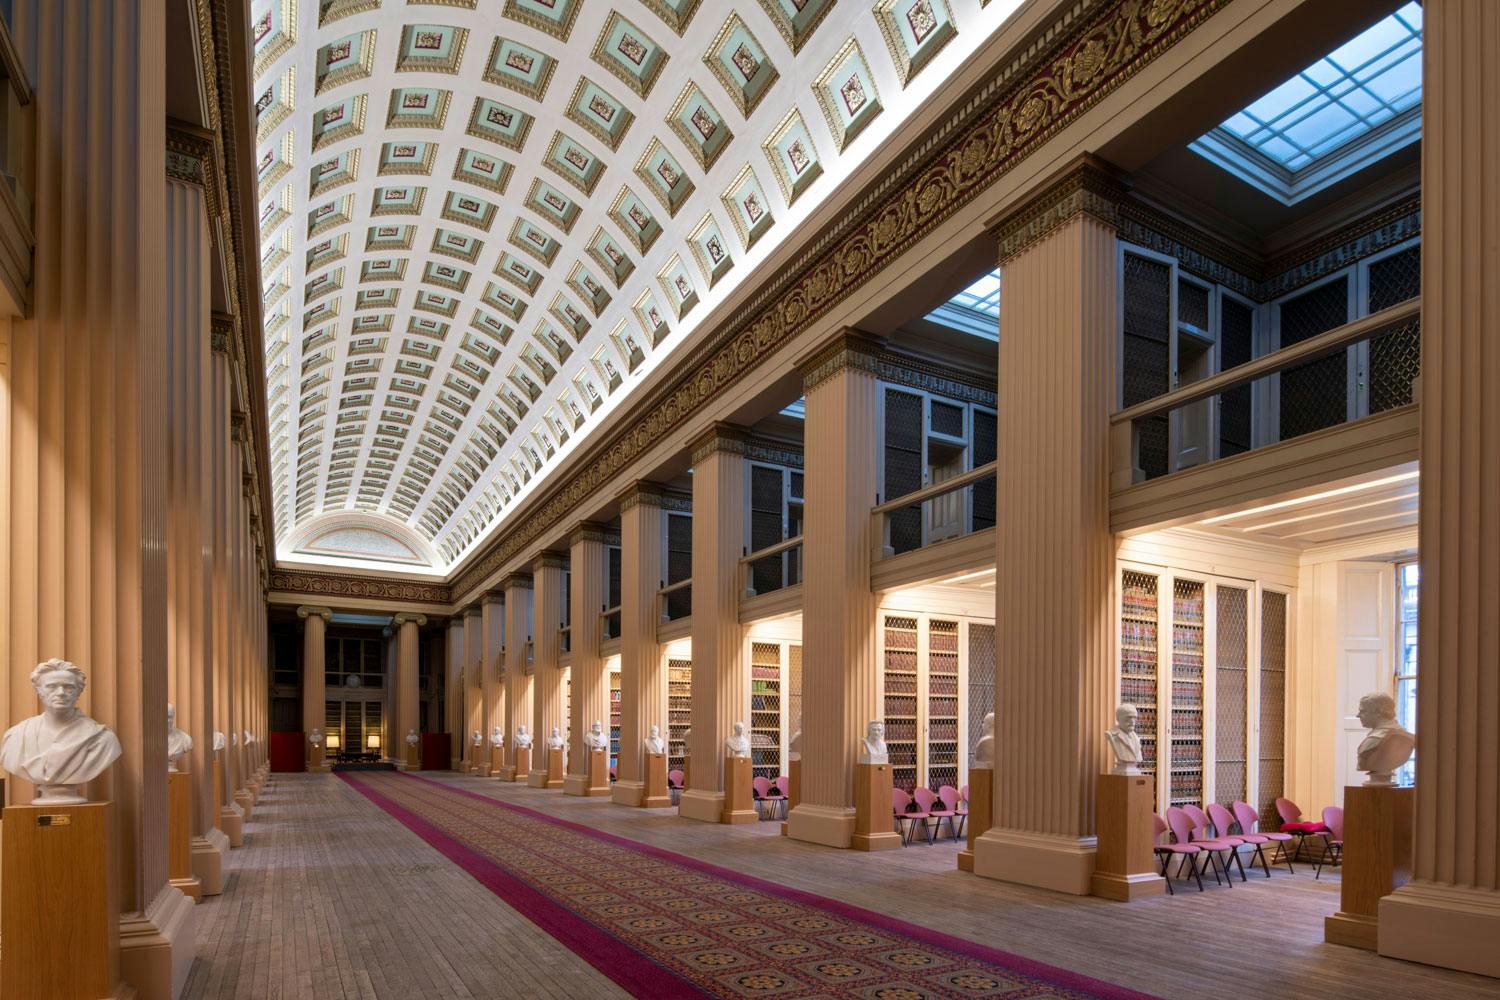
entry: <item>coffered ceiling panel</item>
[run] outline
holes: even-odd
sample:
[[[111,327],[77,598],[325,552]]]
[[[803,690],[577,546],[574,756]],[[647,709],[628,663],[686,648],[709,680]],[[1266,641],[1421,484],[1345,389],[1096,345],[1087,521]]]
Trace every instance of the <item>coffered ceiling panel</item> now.
[[[267,380],[278,557],[285,562],[345,562],[446,574],[494,530],[565,454],[598,431],[639,381],[735,287],[1001,23],[1019,0],[436,0],[257,0],[252,9]]]

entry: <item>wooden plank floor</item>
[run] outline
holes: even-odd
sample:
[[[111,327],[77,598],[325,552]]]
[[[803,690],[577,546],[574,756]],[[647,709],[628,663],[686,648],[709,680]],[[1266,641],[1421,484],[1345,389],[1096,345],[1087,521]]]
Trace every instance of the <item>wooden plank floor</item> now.
[[[954,870],[955,847],[948,842],[874,854],[825,849],[780,838],[775,822],[729,827],[684,821],[672,810],[636,810],[486,779],[443,773],[437,779],[638,841],[905,919],[981,943],[1165,997],[1313,996],[1326,1000],[1397,996],[1407,1000],[1500,999],[1500,982],[1411,964],[1322,943],[1322,918],[1337,908],[1338,876],[1315,882],[1310,867],[1234,885],[1128,905],[1063,896],[982,879]],[[255,813],[246,845],[228,856],[229,887],[200,907],[199,956],[184,996],[193,998],[332,997],[612,997],[622,995],[612,983],[536,928],[410,832],[332,776],[278,775]]]

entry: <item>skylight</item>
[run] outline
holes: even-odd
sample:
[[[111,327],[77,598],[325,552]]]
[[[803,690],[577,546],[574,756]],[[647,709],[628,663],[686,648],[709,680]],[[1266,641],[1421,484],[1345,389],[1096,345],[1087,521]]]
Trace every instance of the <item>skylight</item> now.
[[[999,312],[1000,278],[998,269],[985,275],[949,299],[952,304],[985,314],[998,320]]]
[[[1412,1],[1239,111],[1190,146],[1193,150],[1290,204],[1414,140],[1420,136],[1422,7]]]
[[[927,315],[926,319],[966,333],[993,341],[998,341],[998,327],[1000,284],[999,270],[995,270],[982,276]]]

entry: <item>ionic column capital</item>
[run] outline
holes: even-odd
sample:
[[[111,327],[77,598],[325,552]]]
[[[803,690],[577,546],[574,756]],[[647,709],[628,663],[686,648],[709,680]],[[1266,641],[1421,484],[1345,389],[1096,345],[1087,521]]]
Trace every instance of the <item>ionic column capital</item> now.
[[[403,612],[395,614],[392,618],[392,625],[398,628],[409,623],[414,624],[419,627],[425,626],[429,620],[424,614]]]
[[[296,610],[298,617],[304,619],[311,617],[316,617],[321,618],[325,623],[331,619],[332,612],[331,608],[314,606],[299,606]]]

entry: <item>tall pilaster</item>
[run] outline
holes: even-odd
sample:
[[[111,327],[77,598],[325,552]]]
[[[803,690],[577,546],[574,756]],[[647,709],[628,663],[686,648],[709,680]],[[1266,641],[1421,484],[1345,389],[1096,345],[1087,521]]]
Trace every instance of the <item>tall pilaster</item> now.
[[[503,655],[505,624],[503,591],[495,590],[486,593],[481,602],[483,641],[482,660],[483,682],[487,712],[481,726],[487,749],[494,747],[491,737],[494,727],[499,726],[503,729],[505,717],[505,681]],[[487,751],[493,759],[492,749]]]
[[[558,553],[544,552],[533,561],[533,648],[532,681],[533,726],[538,748],[543,747],[555,727],[564,735],[566,705],[565,672],[559,661],[561,652],[559,630],[562,620],[567,558]],[[561,788],[561,781],[548,781],[547,754],[539,751],[533,753],[528,783],[533,787]]]
[[[230,425],[231,378],[228,340],[234,330],[231,318],[216,314],[211,321],[212,373],[211,413],[209,423],[214,474],[210,499],[212,507],[212,578],[211,596],[213,623],[214,714],[212,723],[215,739],[222,736],[226,744],[213,752],[220,770],[217,823],[233,848],[243,845],[243,814],[232,794],[238,786],[235,762],[229,751],[228,741],[237,694],[233,662],[234,630],[230,564],[231,514],[238,497],[237,471],[234,467]]]
[[[1117,188],[1102,166],[1086,161],[1005,218],[998,227],[1002,286],[997,453],[1005,456],[1006,472],[997,479],[997,566],[1025,568],[1025,572],[999,572],[996,585],[996,742],[992,827],[975,842],[975,872],[980,875],[1079,894],[1089,893],[1095,853],[1094,787],[1104,760],[1101,737],[1111,720],[1113,545],[1108,512],[1109,419],[1115,385],[1116,245],[1113,222]]]
[[[391,728],[385,753],[389,758],[405,760],[406,736],[413,729],[420,734],[422,730],[419,707],[420,628],[428,623],[425,615],[410,613],[399,613],[393,616],[392,624],[396,631],[395,725]]]
[[[668,804],[646,801],[642,745],[651,724],[659,725],[664,739],[667,734],[667,677],[656,633],[659,620],[656,595],[662,578],[663,518],[662,512],[663,492],[656,483],[637,482],[620,499],[621,537],[621,716],[618,774],[613,793],[614,802],[635,806]]]
[[[450,761],[455,769],[460,768],[465,755],[464,744],[469,735],[465,728],[464,708],[465,704],[464,649],[465,633],[461,614],[449,619],[447,628],[445,654],[446,686],[445,725],[450,737]]]
[[[296,613],[303,622],[302,685],[302,718],[304,730],[303,737],[324,726],[326,713],[326,623],[330,620],[332,612],[330,608],[313,606],[299,606]]]
[[[602,632],[599,611],[605,604],[607,573],[605,530],[602,525],[585,522],[575,528],[570,537],[570,667],[572,705],[569,743],[572,751],[563,791],[575,795],[590,795],[585,735],[595,721],[600,721],[607,735],[609,728],[609,685],[599,647]],[[604,789],[594,794],[608,794],[608,789]]]
[[[738,605],[743,586],[738,561],[745,548],[745,430],[718,424],[694,443],[691,453],[693,502],[692,535],[692,655],[690,782],[679,804],[681,816],[716,823],[724,819],[724,746],[734,722],[749,723],[749,680],[743,628],[738,621]]]
[[[794,838],[840,848],[850,847],[855,826],[853,778],[857,744],[870,720],[880,717],[875,598],[868,586],[873,541],[869,513],[877,495],[879,394],[875,344],[853,331],[846,331],[833,342],[802,363],[805,397],[805,489],[803,619],[804,684],[801,801],[788,815],[787,834]]]
[[[1493,127],[1500,110],[1500,10],[1489,0],[1428,0],[1423,9],[1422,304],[1420,544],[1421,596],[1413,879],[1380,902],[1377,950],[1385,955],[1500,977],[1500,795],[1500,635],[1494,627],[1500,608],[1500,407],[1493,390],[1500,373],[1495,317],[1500,311],[1500,241],[1500,133]]]
[[[476,602],[463,610],[464,633],[464,663],[465,723],[463,734],[464,757],[467,772],[488,774],[490,762],[487,747],[474,747],[473,734],[477,729],[482,734],[487,715],[483,674],[483,619],[481,606]]]
[[[504,654],[506,678],[505,733],[507,739],[505,760],[512,769],[516,763],[514,740],[518,725],[532,726],[532,678],[530,665],[527,661],[527,643],[532,630],[532,577],[519,572],[507,577],[503,583],[505,597],[506,639]],[[543,745],[542,736],[532,733],[537,749]]]

